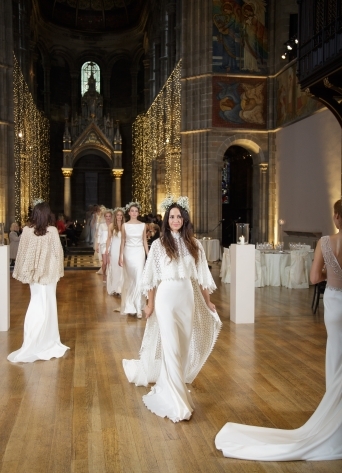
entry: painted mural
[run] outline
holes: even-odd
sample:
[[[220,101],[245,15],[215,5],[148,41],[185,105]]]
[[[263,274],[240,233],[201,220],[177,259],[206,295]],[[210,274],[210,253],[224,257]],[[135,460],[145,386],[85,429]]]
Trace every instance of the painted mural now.
[[[276,80],[277,91],[276,114],[276,126],[279,127],[294,121],[305,117],[313,113],[323,106],[319,101],[313,99],[301,91],[300,85],[298,83],[296,75],[296,64],[294,64],[279,75]]]
[[[233,72],[257,73],[264,74],[267,70],[267,2],[264,0],[213,0],[213,72]]]
[[[266,126],[266,102],[267,98],[266,89],[266,79],[247,78],[239,79],[232,77],[213,77],[213,110],[212,125],[215,127],[221,127],[257,129],[264,129]]]

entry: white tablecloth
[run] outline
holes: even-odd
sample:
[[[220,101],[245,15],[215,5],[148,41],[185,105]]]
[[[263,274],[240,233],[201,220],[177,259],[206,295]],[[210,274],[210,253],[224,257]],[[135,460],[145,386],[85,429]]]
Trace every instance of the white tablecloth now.
[[[199,240],[203,247],[208,261],[216,261],[221,259],[220,242],[218,239],[212,239],[208,240],[204,239],[199,239]]]
[[[291,257],[290,253],[272,253],[264,252],[265,261],[266,267],[266,285],[273,286],[282,286],[285,284],[284,275],[285,271],[285,267],[290,265],[291,261]],[[308,252],[306,266],[309,276],[311,268],[314,255],[314,251]]]

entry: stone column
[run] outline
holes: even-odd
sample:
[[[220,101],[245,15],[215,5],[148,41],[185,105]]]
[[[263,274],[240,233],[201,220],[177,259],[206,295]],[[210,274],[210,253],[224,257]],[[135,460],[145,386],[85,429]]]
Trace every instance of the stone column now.
[[[78,109],[78,89],[79,73],[77,72],[72,72],[70,73],[71,81],[71,116],[74,117],[76,113],[77,115]]]
[[[50,114],[50,72],[51,68],[49,63],[48,65],[44,60],[43,64],[44,74],[44,109],[45,113],[49,118]]]
[[[15,186],[14,181],[15,168],[14,159],[14,142],[13,91],[13,33],[12,10],[12,0],[2,0],[0,3],[0,29],[1,33],[0,50],[0,222],[5,222],[5,230],[8,231],[10,223],[15,221],[15,194],[14,190]]]
[[[103,93],[102,91],[103,98],[103,102],[105,106],[104,115],[110,113],[110,79],[111,75],[110,72],[104,72],[103,74],[102,72],[103,86]]]
[[[259,186],[260,190],[259,211],[259,241],[263,242],[267,240],[267,185],[267,181],[268,163],[259,163]]]
[[[132,94],[132,110],[131,115],[134,119],[137,115],[137,72],[135,68],[132,68],[131,70],[131,74]]]
[[[113,208],[117,207],[121,207],[121,178],[123,174],[124,170],[122,169],[112,169],[113,180],[112,189],[112,202]]]
[[[71,214],[71,184],[70,179],[72,174],[73,168],[62,168],[62,172],[64,177],[64,214],[70,218],[72,217]]]
[[[149,85],[150,71],[150,63],[149,59],[145,59],[144,61],[143,59],[144,71],[144,101],[145,111],[149,108],[150,104],[150,89]]]

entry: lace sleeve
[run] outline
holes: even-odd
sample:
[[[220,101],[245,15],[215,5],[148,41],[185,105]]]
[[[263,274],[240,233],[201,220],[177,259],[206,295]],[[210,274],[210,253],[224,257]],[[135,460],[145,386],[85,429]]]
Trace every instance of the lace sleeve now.
[[[160,282],[162,274],[161,269],[161,260],[163,256],[162,248],[159,239],[152,243],[145,265],[142,278],[141,289],[142,293],[147,297],[148,295],[148,291],[158,286],[159,281]]]
[[[199,248],[199,259],[196,266],[197,272],[197,280],[199,285],[204,289],[208,289],[209,293],[212,293],[216,289],[216,285],[209,269],[205,253],[202,245],[197,239],[197,243]]]

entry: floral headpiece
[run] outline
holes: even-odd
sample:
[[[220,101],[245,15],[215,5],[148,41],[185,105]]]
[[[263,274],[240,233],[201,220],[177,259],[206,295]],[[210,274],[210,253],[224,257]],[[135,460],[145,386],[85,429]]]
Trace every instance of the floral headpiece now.
[[[139,202],[131,202],[129,203],[125,206],[125,211],[129,211],[132,206],[137,207],[140,212],[141,207]]]
[[[181,196],[176,200],[172,195],[168,195],[162,202],[160,206],[162,212],[166,212],[173,204],[177,204],[189,213],[190,211],[189,198],[186,196]]]
[[[36,198],[38,199],[33,199],[32,204],[33,207],[37,206],[36,205],[44,202],[44,199],[40,198]]]
[[[124,207],[116,207],[115,209],[114,207],[113,213],[117,213],[115,212],[120,211],[124,214],[126,210]]]

